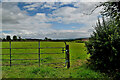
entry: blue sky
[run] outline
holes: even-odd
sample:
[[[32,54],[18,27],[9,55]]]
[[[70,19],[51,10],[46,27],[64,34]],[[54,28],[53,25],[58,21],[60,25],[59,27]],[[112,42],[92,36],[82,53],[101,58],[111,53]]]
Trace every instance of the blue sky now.
[[[57,8],[56,9],[52,9],[47,7],[48,8],[42,8],[44,5],[45,4],[47,3],[45,2],[41,5],[39,7],[35,7],[35,9],[33,10],[28,10],[28,8],[24,8],[24,6],[28,6],[33,4],[35,3],[27,4],[26,4],[22,2],[20,2],[20,4],[19,2],[17,6],[22,10],[25,11],[27,11],[27,14],[25,15],[34,16],[38,13],[43,13],[47,16],[49,17],[48,14],[52,14],[52,12],[60,8],[65,7],[69,7],[78,8],[76,7],[72,4],[69,3],[64,5],[59,5],[62,3],[60,2],[55,2],[55,5],[52,6]],[[62,29],[67,30],[72,30],[79,29],[79,28],[84,26],[86,24],[74,23],[67,24],[61,23],[56,22],[58,21],[53,21],[51,22],[46,22],[48,23],[52,23],[52,28],[58,30],[64,30]]]
[[[46,15],[49,14],[53,14],[51,13],[57,9],[61,8],[62,7],[71,7],[78,8],[76,7],[72,4],[70,3],[62,5],[59,5],[63,2],[55,2],[54,6],[53,4],[52,7],[56,7],[56,9],[52,9],[48,7],[43,8],[41,8],[45,6],[43,5],[47,3],[48,2],[45,2],[41,5],[37,6],[39,7],[33,7],[36,9],[34,10],[28,10],[28,8],[24,8],[24,6],[28,6],[33,4],[34,5],[34,3],[28,4],[23,3],[25,2],[20,2],[19,1],[18,6],[21,10],[26,10],[28,13],[28,15],[33,16],[37,14],[35,13],[45,13]]]
[[[59,38],[61,39],[65,38],[66,39],[72,38],[89,37],[93,30],[93,27],[91,26],[94,26],[97,20],[97,17],[100,16],[99,13],[102,8],[97,9],[90,15],[85,15],[82,13],[90,13],[91,10],[94,9],[96,4],[99,4],[94,2],[93,3],[79,2],[80,3],[74,2],[38,2],[34,3],[30,2],[8,2],[4,3],[3,1],[2,6],[2,37],[4,37],[7,35],[12,35],[10,36],[16,35],[20,36],[24,38],[42,38],[47,37],[55,39]]]

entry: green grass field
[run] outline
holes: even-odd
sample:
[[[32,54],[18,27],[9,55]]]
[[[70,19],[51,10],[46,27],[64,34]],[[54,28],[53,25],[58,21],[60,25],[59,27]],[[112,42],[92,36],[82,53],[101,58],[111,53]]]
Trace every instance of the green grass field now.
[[[61,58],[65,58],[65,53],[62,53],[62,49],[41,49],[41,53],[60,53],[62,54],[41,54],[41,59],[41,64],[39,68],[38,64],[38,60],[13,60],[12,63],[13,64],[27,64],[29,63],[31,65],[13,65],[12,67],[8,66],[2,66],[2,77],[5,78],[106,78],[108,77],[104,74],[97,71],[94,71],[89,68],[86,66],[87,60],[85,59],[88,59],[90,55],[88,55],[86,51],[85,45],[84,43],[80,43],[68,42],[66,43],[69,44],[70,48],[70,61],[71,65],[69,69],[66,69],[68,68],[63,66],[65,65],[64,63],[58,64],[44,64],[46,63],[50,63],[65,62],[65,59],[58,59]],[[22,53],[38,53],[38,49],[12,49],[12,59],[34,59],[38,59],[38,54],[23,54],[15,55],[13,54]],[[39,45],[38,42],[12,42],[12,48],[38,48]],[[41,47],[65,47],[65,44],[62,42],[41,42]],[[9,43],[7,42],[2,42],[2,48],[9,48]],[[9,54],[10,50],[8,49],[3,49],[2,52],[2,54]],[[7,55],[2,55],[2,59],[10,59],[8,58],[11,56]],[[3,60],[2,63],[3,64],[8,64],[9,66],[9,60]],[[42,59],[42,58],[46,58],[44,59]]]

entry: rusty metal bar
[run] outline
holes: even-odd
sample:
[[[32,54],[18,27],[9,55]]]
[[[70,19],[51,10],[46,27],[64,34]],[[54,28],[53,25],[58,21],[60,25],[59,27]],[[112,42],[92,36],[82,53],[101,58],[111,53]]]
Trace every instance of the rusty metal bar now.
[[[49,48],[66,48],[64,47],[43,47],[40,49]]]
[[[43,49],[50,48],[52,49],[53,48],[66,48],[64,47],[43,47],[39,49]],[[10,48],[13,49],[37,49],[39,48]],[[1,49],[11,49],[9,48],[0,48]]]
[[[40,60],[38,59],[10,59],[13,60]],[[66,59],[64,58],[51,58],[54,59]],[[3,60],[11,60],[9,59],[0,59],[0,61]],[[49,59],[47,58],[39,58],[42,59]]]
[[[39,53],[42,54],[63,54],[61,53]]]
[[[0,59],[1,60],[11,60],[9,59]]]
[[[10,48],[13,49],[39,49],[37,48]],[[0,48],[1,49],[11,49],[9,48]]]
[[[37,59],[10,59],[13,60],[39,60]],[[1,60],[11,60],[9,59],[0,59]]]
[[[14,60],[39,60],[37,59],[11,59]]]
[[[11,65],[29,65],[29,64],[11,64]],[[3,64],[2,66],[11,66],[9,64]],[[1,66],[1,65],[0,65]]]
[[[12,55],[16,55],[25,54],[40,54],[38,53],[12,53]],[[61,53],[39,53],[42,54],[63,54]],[[9,54],[0,54],[1,55],[11,55]]]
[[[0,48],[1,49],[11,49],[9,48]]]
[[[60,64],[65,62],[59,62],[57,63],[40,63],[43,64]]]
[[[12,55],[16,55],[23,54],[39,54],[37,53],[12,53]],[[0,54],[1,55],[11,55],[9,54],[5,54],[7,53],[3,54]]]

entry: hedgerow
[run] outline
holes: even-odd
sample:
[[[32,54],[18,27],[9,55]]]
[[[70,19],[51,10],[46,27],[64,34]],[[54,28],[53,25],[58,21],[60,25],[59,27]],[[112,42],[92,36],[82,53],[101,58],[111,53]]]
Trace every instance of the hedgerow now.
[[[88,54],[91,54],[91,56],[89,60],[90,64],[91,66],[92,64],[92,68],[94,65],[94,69],[100,70],[100,71],[108,73],[111,73],[112,76],[116,76],[117,78],[118,74],[120,77],[120,28],[119,24],[120,22],[118,21],[113,20],[109,20],[105,21],[103,17],[102,20],[102,24],[98,18],[98,21],[96,25],[95,30],[91,36],[89,42],[86,43],[87,48],[88,52]]]

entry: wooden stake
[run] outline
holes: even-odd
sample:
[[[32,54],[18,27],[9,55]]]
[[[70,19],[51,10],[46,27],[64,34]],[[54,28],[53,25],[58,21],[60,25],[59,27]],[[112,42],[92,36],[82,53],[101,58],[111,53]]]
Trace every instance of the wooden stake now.
[[[67,63],[67,68],[70,68],[70,63],[69,52],[69,45],[66,45],[66,54],[67,58],[66,56],[67,61],[68,65]]]

